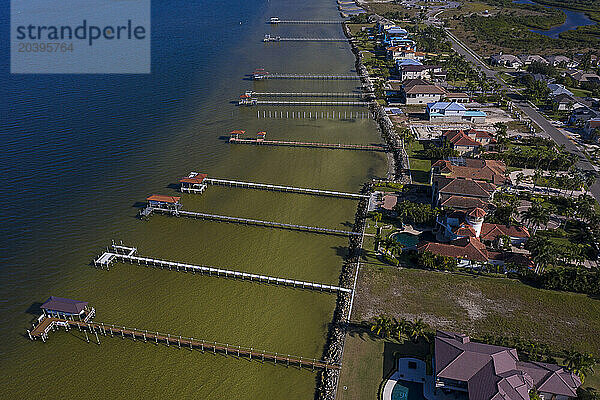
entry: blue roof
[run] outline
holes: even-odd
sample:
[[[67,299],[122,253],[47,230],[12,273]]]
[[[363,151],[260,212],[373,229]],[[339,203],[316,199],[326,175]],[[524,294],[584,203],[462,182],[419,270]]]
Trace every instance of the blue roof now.
[[[440,110],[461,111],[466,111],[466,108],[461,104],[454,102],[437,102],[435,103],[429,103],[427,104],[427,108],[431,110]]]
[[[415,65],[423,65],[419,60],[411,59],[404,59],[400,60],[397,60],[396,63],[398,66]]]
[[[468,110],[465,112],[465,116],[473,117],[477,117],[477,116],[481,117],[485,117],[488,115],[484,112],[479,110]]]
[[[407,34],[409,32],[404,29],[400,27],[395,26],[387,29],[386,30],[387,33],[403,33]]]

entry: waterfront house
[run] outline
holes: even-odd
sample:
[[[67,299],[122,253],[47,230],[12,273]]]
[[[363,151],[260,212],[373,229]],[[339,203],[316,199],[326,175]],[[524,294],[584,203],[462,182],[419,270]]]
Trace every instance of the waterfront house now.
[[[445,93],[445,90],[439,86],[430,83],[422,79],[411,79],[403,82],[401,86],[401,97],[403,102],[408,105],[419,104],[426,104],[433,101],[434,102],[439,101]]]
[[[469,198],[478,199],[485,204],[490,203],[498,186],[490,182],[474,180],[469,178],[459,178],[445,177],[441,175],[434,175],[432,182],[432,205],[439,206],[453,196],[465,197]]]
[[[402,101],[403,95],[402,81],[398,80],[389,80],[384,83],[383,90],[388,103],[399,103]]]
[[[434,175],[440,175],[449,178],[465,178],[490,182],[497,185],[501,185],[510,180],[506,175],[506,166],[502,161],[467,158],[453,158],[450,160],[439,160],[432,164],[431,172],[432,180]]]
[[[449,145],[452,149],[457,151],[460,156],[468,155],[471,156],[476,154],[483,145],[478,141],[466,134],[461,130],[449,130],[442,133],[442,140],[445,144]]]
[[[398,67],[398,72],[400,80],[415,79],[445,79],[446,75],[442,68],[440,66],[426,65],[405,65]]]
[[[450,392],[467,395],[469,400],[495,399],[514,400],[530,400],[529,392],[535,390],[543,400],[563,400],[574,399],[577,395],[577,389],[581,384],[581,379],[576,375],[555,364],[520,361],[516,349],[506,347],[473,342],[466,335],[450,332],[437,331],[434,342],[433,372],[434,372],[435,387]]]
[[[472,100],[470,100],[470,96],[467,93],[459,92],[447,92],[442,98],[442,100],[447,102],[464,103],[468,103]]]
[[[393,42],[404,39],[408,38],[408,31],[398,26],[392,26],[383,30],[383,42],[388,45],[393,45]]]
[[[522,61],[517,57],[513,55],[505,54],[500,54],[496,55],[491,55],[490,60],[491,65],[500,66],[515,69],[521,68],[523,65]]]
[[[429,120],[433,122],[460,122],[483,123],[485,122],[487,116],[485,112],[478,110],[467,110],[464,105],[456,102],[437,102],[427,104],[426,112]]]

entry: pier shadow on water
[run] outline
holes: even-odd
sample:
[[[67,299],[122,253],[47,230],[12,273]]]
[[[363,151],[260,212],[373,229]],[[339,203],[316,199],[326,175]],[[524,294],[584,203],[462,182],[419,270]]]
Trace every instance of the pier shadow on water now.
[[[41,307],[43,303],[38,302],[34,302],[26,309],[25,313],[28,314],[38,316],[43,313],[42,312]]]

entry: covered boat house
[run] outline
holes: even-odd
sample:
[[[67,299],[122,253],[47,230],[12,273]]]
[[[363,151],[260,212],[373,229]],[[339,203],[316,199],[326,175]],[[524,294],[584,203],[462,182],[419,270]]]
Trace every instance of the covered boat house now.
[[[203,192],[207,187],[206,183],[202,183],[207,176],[207,174],[202,174],[193,172],[187,177],[185,177],[179,180],[180,186],[180,191],[183,193],[194,193],[198,194]]]
[[[92,318],[95,312],[93,306],[92,308],[88,307],[88,302],[75,300],[53,296],[50,296],[40,307],[46,316],[67,319],[73,319],[77,318],[81,320],[86,321]]]

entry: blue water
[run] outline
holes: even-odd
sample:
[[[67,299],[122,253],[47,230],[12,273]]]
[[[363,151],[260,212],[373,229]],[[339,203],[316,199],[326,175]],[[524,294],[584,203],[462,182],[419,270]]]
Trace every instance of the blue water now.
[[[394,239],[406,247],[412,247],[416,246],[419,241],[419,236],[407,233],[398,233],[394,235]]]
[[[580,26],[594,25],[597,23],[588,17],[582,12],[578,11],[570,10],[562,8],[557,8],[564,13],[566,17],[565,21],[562,25],[556,26],[548,30],[537,30],[531,29],[530,31],[544,35],[553,38],[558,38],[561,33],[566,31],[575,29]],[[514,0],[513,3],[522,4],[538,4],[530,0]],[[550,7],[555,8],[557,7]]]
[[[420,383],[398,380],[392,391],[392,400],[424,400],[425,398],[423,394],[423,384]]]

